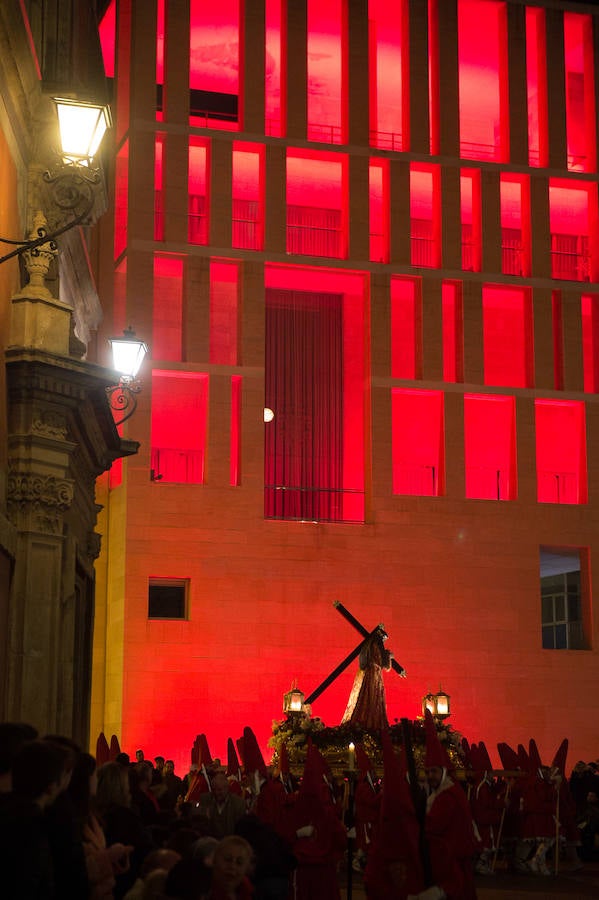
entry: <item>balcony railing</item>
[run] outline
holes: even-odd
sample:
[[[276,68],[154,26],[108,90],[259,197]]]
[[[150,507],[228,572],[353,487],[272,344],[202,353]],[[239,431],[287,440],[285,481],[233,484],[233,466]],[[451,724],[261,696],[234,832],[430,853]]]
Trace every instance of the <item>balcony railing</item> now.
[[[232,245],[236,248],[254,250],[262,250],[261,230],[259,218],[260,204],[256,201],[233,199],[232,238]]]
[[[344,489],[334,489],[279,485],[265,485],[265,518],[310,522],[364,522],[364,492],[360,490]]]
[[[190,483],[199,484],[203,483],[204,467],[204,451],[197,450],[157,447],[151,447],[151,481],[169,483]]]
[[[542,470],[538,472],[538,483],[539,497],[542,502],[549,502],[567,504],[577,504],[582,502],[580,498],[580,480],[576,472],[561,472]]]
[[[341,226],[341,214],[340,210],[289,205],[287,212],[287,253],[339,258],[343,257],[343,238]]]
[[[204,245],[208,243],[208,223],[206,197],[203,195],[193,195],[189,194],[188,236],[189,244],[200,244]]]

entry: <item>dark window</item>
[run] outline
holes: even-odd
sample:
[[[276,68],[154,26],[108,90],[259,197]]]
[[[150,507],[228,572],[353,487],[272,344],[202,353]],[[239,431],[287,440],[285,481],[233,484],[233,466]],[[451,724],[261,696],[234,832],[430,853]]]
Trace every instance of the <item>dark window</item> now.
[[[187,619],[187,580],[161,579],[154,579],[150,581],[148,595],[148,619]]]
[[[541,575],[540,579],[541,595],[542,645],[544,649],[585,649],[582,607],[583,602],[580,557],[579,550],[565,550],[541,548]]]

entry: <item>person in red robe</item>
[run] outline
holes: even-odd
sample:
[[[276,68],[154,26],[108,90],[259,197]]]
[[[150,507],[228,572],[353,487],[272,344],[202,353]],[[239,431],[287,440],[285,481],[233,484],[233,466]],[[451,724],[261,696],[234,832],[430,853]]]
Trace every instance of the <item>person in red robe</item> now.
[[[356,858],[353,865],[361,871],[365,866],[373,834],[373,829],[379,817],[380,809],[380,797],[373,777],[374,771],[374,766],[361,745],[357,745],[355,749],[359,774],[355,787],[355,802]]]
[[[430,792],[427,802],[427,811],[425,821],[425,833],[434,884],[416,895],[408,895],[409,899],[430,900],[474,900],[477,896],[474,881],[474,868],[473,861],[477,848],[474,826],[466,794],[459,784],[455,783],[449,773],[451,763],[439,740],[431,712],[426,709],[425,718],[426,742],[425,769]]]
[[[424,879],[420,839],[420,823],[417,817],[406,777],[406,769],[394,751],[388,730],[384,730],[381,735],[383,755],[384,775],[380,806],[380,814],[374,830],[364,876],[364,880],[369,900],[404,900],[411,894],[416,895],[424,889]]]
[[[290,795],[283,822],[283,833],[291,847],[298,864],[295,874],[295,900],[340,900],[337,872],[338,865],[347,846],[347,832],[332,801],[330,790],[322,777],[324,761],[315,747],[309,743],[302,782],[296,795]]]
[[[387,716],[385,694],[382,672],[391,668],[392,653],[384,648],[384,644],[388,637],[381,623],[370,636],[364,640],[359,657],[359,668],[356,674],[348,703],[341,724],[350,722],[359,725],[364,729],[378,731],[389,727]]]

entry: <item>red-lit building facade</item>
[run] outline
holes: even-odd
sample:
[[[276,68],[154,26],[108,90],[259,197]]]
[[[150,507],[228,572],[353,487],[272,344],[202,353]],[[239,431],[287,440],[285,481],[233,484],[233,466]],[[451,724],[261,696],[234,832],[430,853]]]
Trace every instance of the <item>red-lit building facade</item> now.
[[[264,746],[292,679],[309,694],[355,645],[359,637],[331,606],[338,598],[370,629],[383,620],[408,679],[386,676],[389,718],[419,715],[422,694],[441,685],[452,696],[452,725],[473,740],[525,742],[533,735],[546,756],[568,735],[577,759],[599,753],[594,690],[599,678],[595,586],[599,564],[599,261],[597,135],[599,12],[592,4],[510,0],[220,0],[115,0],[100,23],[107,73],[114,81],[114,212],[100,223],[97,282],[106,313],[101,338],[130,326],[152,346],[138,411],[124,428],[142,446],[138,455],[116,465],[101,488],[103,553],[98,565],[91,732],[117,732],[125,749],[168,754],[184,766],[195,734],[204,731],[215,754],[250,723]],[[316,702],[312,711],[330,725],[340,722],[354,674],[351,666]]]

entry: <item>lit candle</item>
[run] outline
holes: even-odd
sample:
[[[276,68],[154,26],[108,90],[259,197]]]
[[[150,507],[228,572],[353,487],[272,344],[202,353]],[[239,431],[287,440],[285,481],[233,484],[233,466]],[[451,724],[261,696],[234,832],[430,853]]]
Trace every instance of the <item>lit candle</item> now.
[[[353,742],[350,742],[348,749],[348,767],[350,771],[354,771],[355,769],[356,756],[355,755],[355,746]]]

